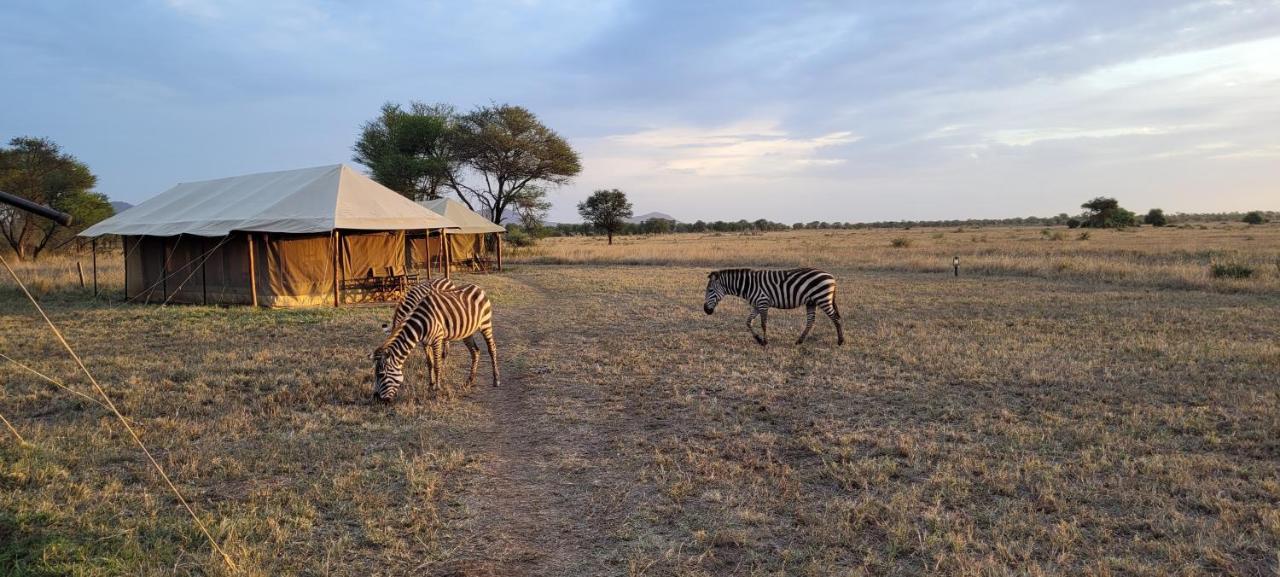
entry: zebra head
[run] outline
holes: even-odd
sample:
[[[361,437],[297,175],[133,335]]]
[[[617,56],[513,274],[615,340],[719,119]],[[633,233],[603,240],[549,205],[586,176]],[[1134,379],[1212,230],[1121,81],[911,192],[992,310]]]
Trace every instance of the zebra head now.
[[[719,271],[708,273],[708,283],[706,289],[706,294],[704,304],[704,312],[708,315],[712,315],[718,303],[725,295],[724,287],[720,281],[720,275]]]
[[[402,368],[391,362],[384,347],[379,347],[372,355],[375,371],[375,381],[373,393],[374,397],[386,402],[393,401],[404,379]]]

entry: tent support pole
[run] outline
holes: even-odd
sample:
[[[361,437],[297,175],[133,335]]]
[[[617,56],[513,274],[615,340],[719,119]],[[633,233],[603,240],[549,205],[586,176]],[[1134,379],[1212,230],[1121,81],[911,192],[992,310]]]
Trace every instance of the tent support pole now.
[[[339,233],[335,228],[331,234],[331,238],[333,269],[333,287],[334,307],[337,308],[340,306],[340,298],[339,289],[340,285],[339,272]]]
[[[201,267],[200,271],[201,275],[202,305],[207,305],[207,299],[206,264],[209,257],[206,247],[207,242],[205,237],[201,237],[201,242],[200,247],[202,256],[204,255],[201,261]]]
[[[91,240],[92,260],[93,296],[96,299],[98,295],[98,285],[97,262],[96,236]]]
[[[503,267],[503,233],[495,233],[496,241],[496,251],[497,271],[502,273]]]
[[[129,298],[128,291],[128,255],[131,253],[127,246],[127,236],[121,236],[122,243],[122,251],[124,263],[124,283],[123,292],[125,301],[127,302]]]
[[[451,265],[450,261],[452,256],[452,252],[447,239],[447,231],[442,230],[442,259],[444,271],[444,277],[449,280],[450,276],[451,270]]]
[[[162,237],[162,264],[161,268],[162,282],[162,295],[165,300],[168,301],[167,284],[167,280],[168,274],[167,267],[172,253],[169,253],[167,237]],[[150,294],[147,299],[150,300]]]
[[[426,264],[425,268],[427,275],[427,280],[431,280],[431,271],[432,267],[431,260],[430,239],[431,235],[430,229],[427,228],[424,241]]]
[[[254,234],[250,231],[247,235],[247,240],[250,274],[251,303],[253,307],[258,307],[258,299],[256,281],[256,271],[253,240]]]

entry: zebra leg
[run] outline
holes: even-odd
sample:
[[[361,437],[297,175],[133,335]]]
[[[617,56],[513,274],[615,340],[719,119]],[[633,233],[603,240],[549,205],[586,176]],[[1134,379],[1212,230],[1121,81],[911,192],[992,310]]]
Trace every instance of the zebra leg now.
[[[768,342],[767,335],[767,308],[761,310],[760,316],[761,322],[761,327],[762,335],[761,344],[767,346]]]
[[[767,346],[767,341],[758,334],[754,328],[753,324],[756,317],[762,314],[762,310],[753,308],[747,319],[747,325],[754,339],[763,346]]]
[[[474,335],[465,338],[464,342],[467,347],[470,354],[471,362],[469,375],[465,384],[465,389],[469,389],[473,386],[477,372],[480,355],[480,348],[474,339]]]
[[[808,304],[806,307],[806,325],[804,329],[796,342],[797,345],[802,344],[811,332],[815,324],[816,318],[816,304]]]
[[[438,341],[431,343],[430,348],[433,360],[431,372],[431,381],[432,389],[438,396],[443,389],[442,353],[443,343]]]
[[[843,345],[845,341],[842,324],[841,316],[838,307],[833,299],[824,307],[824,311],[832,321],[837,331],[837,345]]]
[[[486,344],[491,361],[493,376],[493,385],[495,388],[500,386],[500,382],[496,343],[493,337],[493,332],[492,327],[481,328],[481,332]]]

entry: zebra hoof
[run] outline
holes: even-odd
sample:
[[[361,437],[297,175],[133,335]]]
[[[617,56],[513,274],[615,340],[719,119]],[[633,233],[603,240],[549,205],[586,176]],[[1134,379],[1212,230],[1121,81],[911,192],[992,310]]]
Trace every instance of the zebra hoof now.
[[[762,346],[767,346],[768,343],[767,340],[758,336],[754,336],[756,342]]]
[[[804,339],[802,338],[800,339],[798,339],[795,344],[797,345],[801,345],[804,343]]]

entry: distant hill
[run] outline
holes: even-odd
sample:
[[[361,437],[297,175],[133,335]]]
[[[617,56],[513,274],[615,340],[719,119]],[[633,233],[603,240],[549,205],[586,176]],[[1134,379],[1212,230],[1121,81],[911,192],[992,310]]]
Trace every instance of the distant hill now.
[[[632,217],[627,222],[634,224],[639,224],[652,219],[661,219],[675,221],[677,220],[675,218],[665,213],[659,212],[651,212]]]
[[[122,201],[110,201],[110,204],[114,210],[115,213],[118,214],[134,206],[130,203]]]

